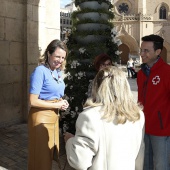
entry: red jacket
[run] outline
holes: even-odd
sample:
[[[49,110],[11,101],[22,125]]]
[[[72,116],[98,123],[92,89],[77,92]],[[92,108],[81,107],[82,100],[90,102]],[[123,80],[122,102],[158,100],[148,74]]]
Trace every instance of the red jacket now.
[[[170,66],[167,64],[160,58],[153,66],[150,70],[150,72],[149,76],[146,76],[144,67],[139,71],[137,76],[138,92],[138,101],[144,106],[145,122],[145,132],[148,134],[158,136],[170,136]]]

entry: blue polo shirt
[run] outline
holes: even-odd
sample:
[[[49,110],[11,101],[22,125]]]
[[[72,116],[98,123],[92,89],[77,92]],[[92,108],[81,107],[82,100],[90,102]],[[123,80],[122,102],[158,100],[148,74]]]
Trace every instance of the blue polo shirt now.
[[[64,94],[65,85],[64,82],[61,77],[61,73],[60,69],[59,69],[52,71],[48,68],[43,65],[41,65],[36,67],[31,75],[30,82],[30,94],[34,94],[39,95],[39,99],[46,100],[50,100],[57,99],[61,98]]]

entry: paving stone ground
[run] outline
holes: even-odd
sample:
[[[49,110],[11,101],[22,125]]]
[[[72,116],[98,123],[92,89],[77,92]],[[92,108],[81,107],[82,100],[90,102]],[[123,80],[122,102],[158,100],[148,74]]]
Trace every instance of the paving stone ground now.
[[[25,123],[21,123],[23,124],[19,124],[3,128],[0,128],[0,170],[27,170],[27,156],[28,152],[27,148],[28,142],[27,124]],[[66,167],[65,168],[65,170],[72,170],[72,169],[68,164],[66,160],[66,156],[65,152],[64,141],[62,135],[60,135],[60,159],[62,168]],[[57,170],[58,168],[57,162],[53,161],[53,166],[52,170]]]
[[[21,123],[23,124],[18,124],[11,126],[3,128],[0,128],[0,170],[27,170],[27,156],[28,152],[27,147],[28,141],[27,124],[25,123]],[[64,142],[62,135],[60,137],[60,159],[62,168],[66,167],[65,168],[65,170],[73,170],[68,164],[66,160],[66,158]],[[133,93],[135,98],[137,99],[137,94],[136,79],[128,79],[129,82]],[[53,166],[52,170],[57,170],[58,168],[57,163],[53,161]]]

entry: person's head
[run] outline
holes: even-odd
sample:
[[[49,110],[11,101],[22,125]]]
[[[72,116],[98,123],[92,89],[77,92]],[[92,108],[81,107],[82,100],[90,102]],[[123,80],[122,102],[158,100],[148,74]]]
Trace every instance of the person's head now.
[[[140,54],[142,59],[142,62],[145,63],[150,67],[152,67],[152,66],[155,62],[160,54],[163,48],[163,44],[164,40],[163,38],[157,35],[152,34],[147,36],[142,37],[142,41],[140,50]]]
[[[85,106],[97,106],[102,105],[103,107],[102,106],[104,113],[103,118],[109,120],[107,121],[111,121],[115,120],[117,124],[122,123],[122,124],[126,122],[126,120],[133,121],[135,121],[139,119],[139,112],[141,108],[136,103],[134,100],[133,95],[130,89],[130,87],[125,74],[121,69],[114,66],[110,66],[100,70],[97,74],[94,80],[94,82],[92,88],[92,94],[91,98],[88,98],[85,104]]]
[[[66,62],[66,57],[68,53],[68,51],[67,47],[65,43],[61,41],[56,39],[56,40],[51,41],[49,45],[47,47],[44,53],[39,59],[39,64],[48,64],[49,66],[52,70],[60,68],[61,70],[64,69]]]
[[[113,65],[112,62],[112,61],[111,57],[106,54],[101,54],[97,56],[96,55],[94,62],[94,66],[96,70],[97,71],[98,71],[103,68],[107,66],[109,66]]]

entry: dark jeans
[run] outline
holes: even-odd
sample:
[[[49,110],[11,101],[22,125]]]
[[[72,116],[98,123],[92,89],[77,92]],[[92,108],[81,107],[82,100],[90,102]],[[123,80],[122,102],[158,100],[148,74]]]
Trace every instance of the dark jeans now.
[[[142,170],[170,170],[170,136],[156,136],[145,134],[144,140],[145,142],[145,150],[144,165],[144,169]]]
[[[128,73],[128,77],[130,77],[130,73],[132,78],[135,74],[135,72],[133,68],[134,67],[129,67],[131,68],[127,68]]]

